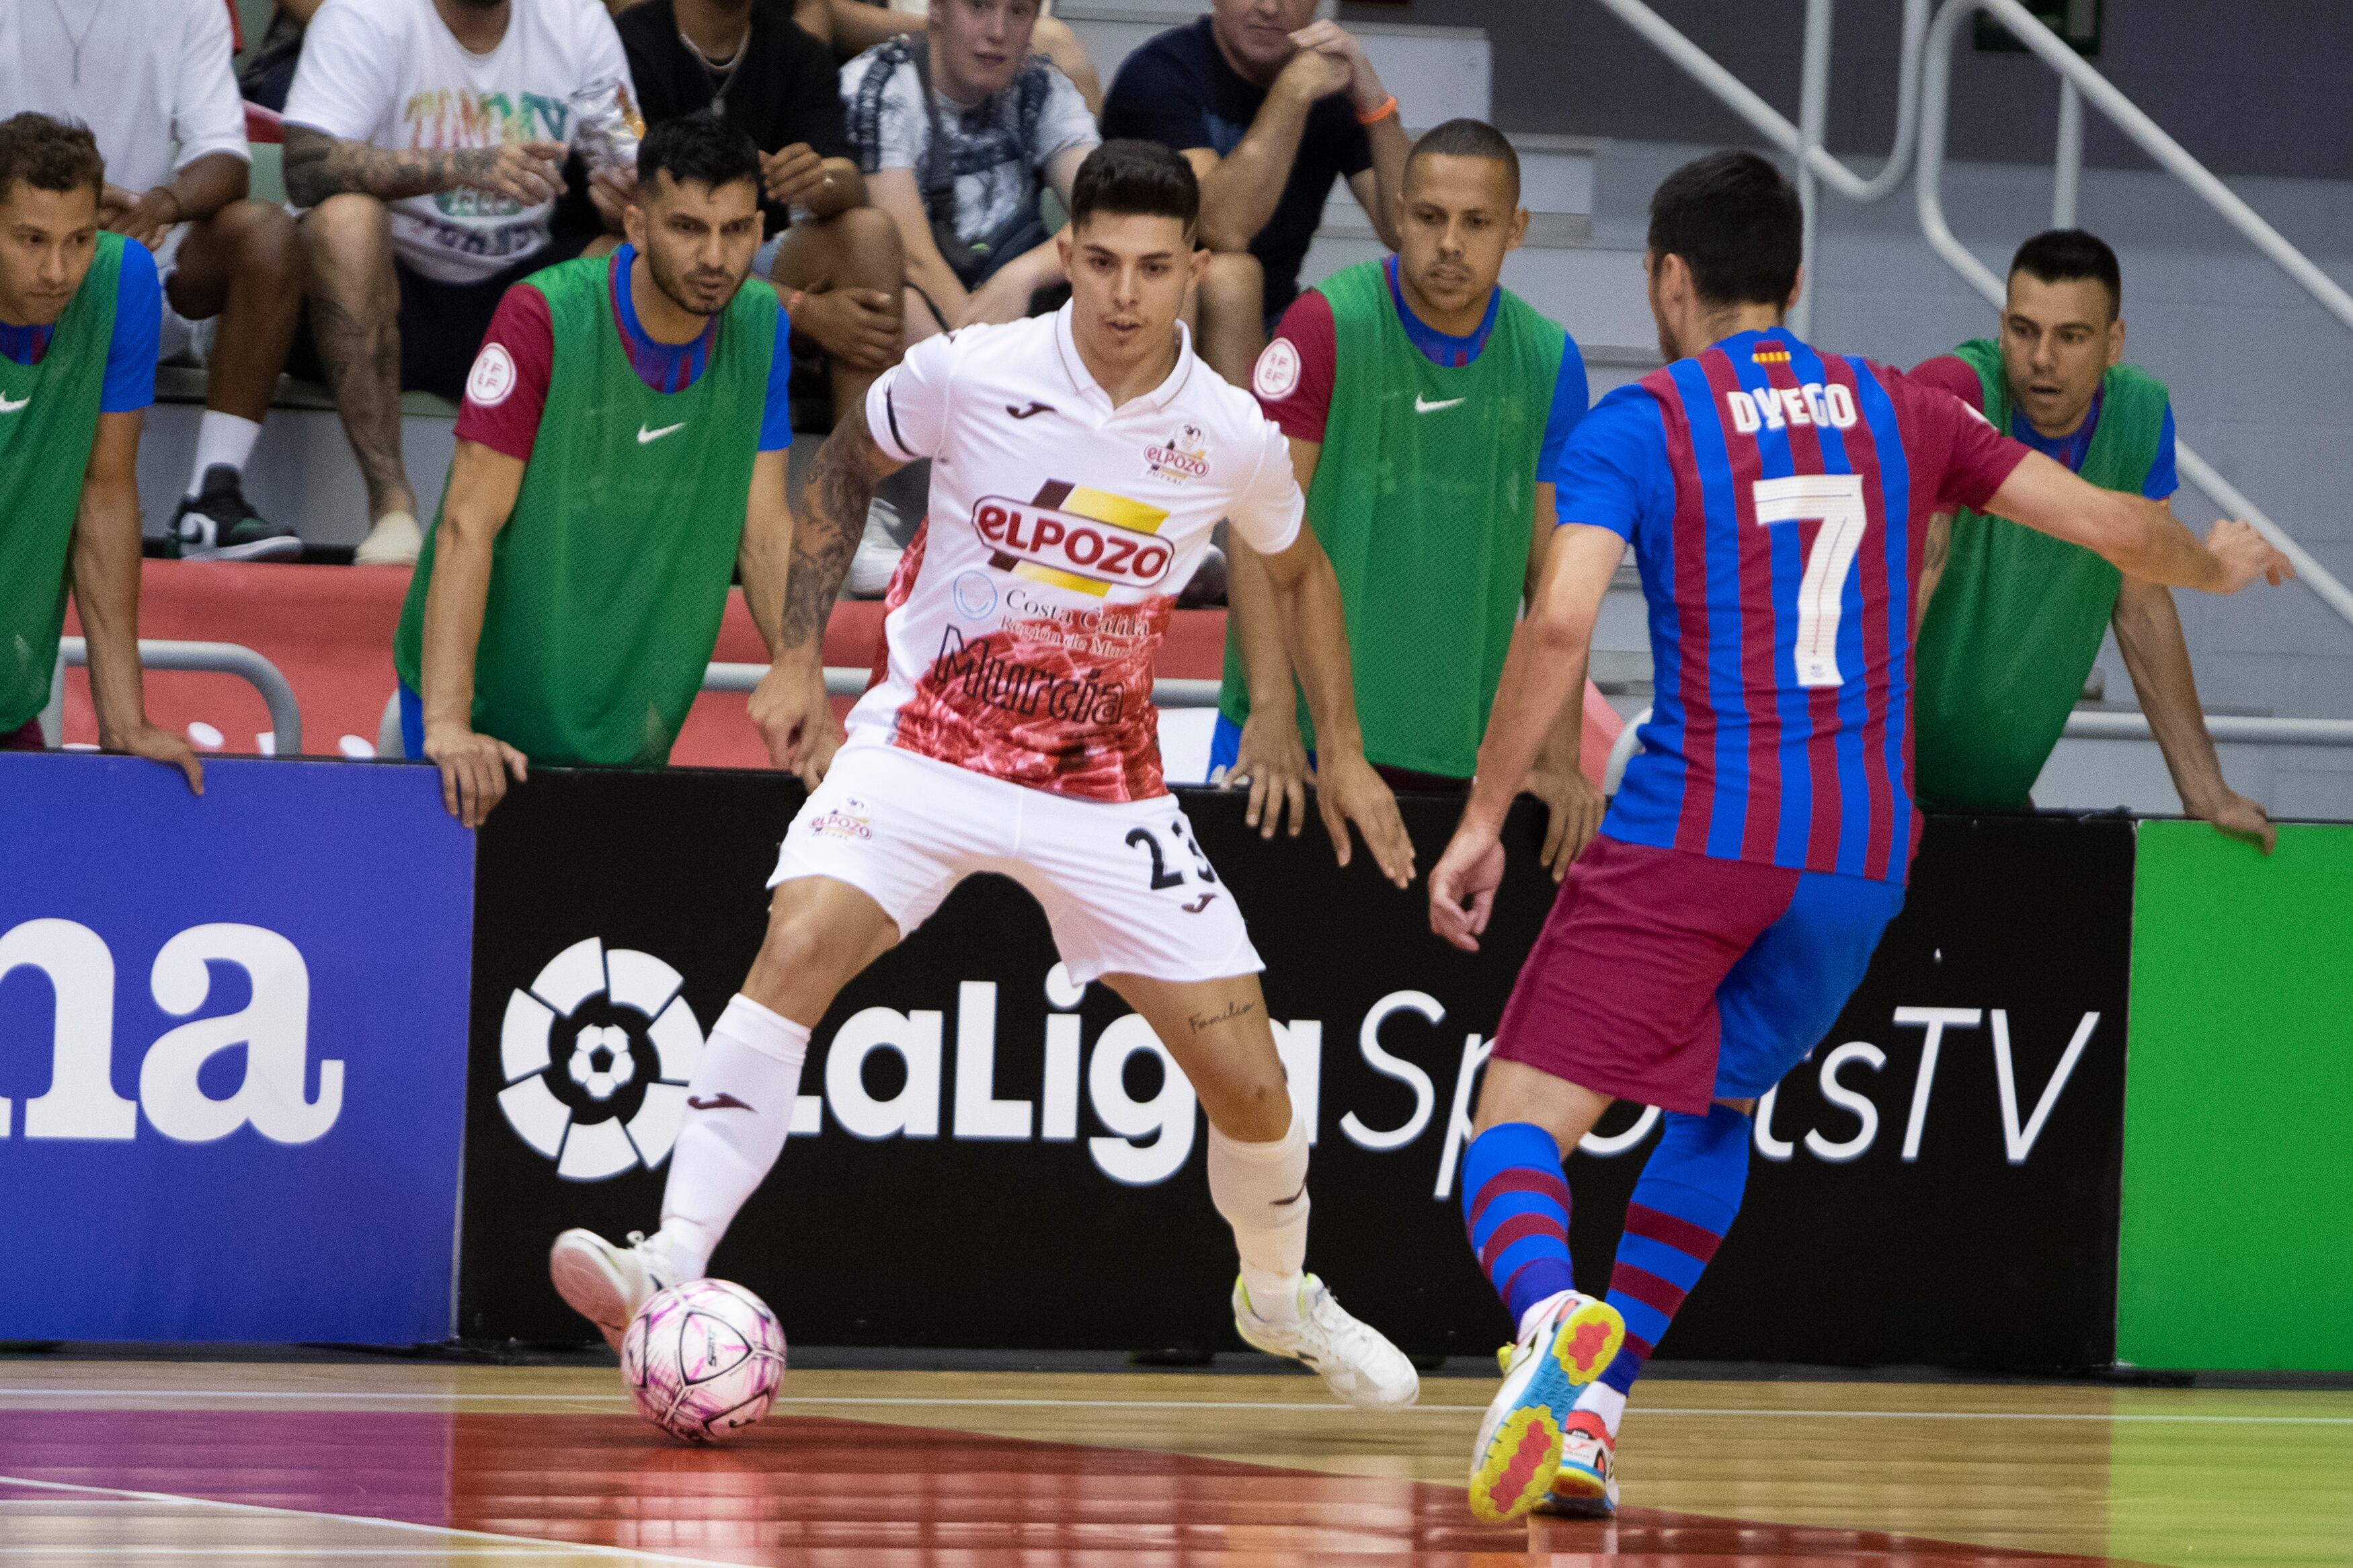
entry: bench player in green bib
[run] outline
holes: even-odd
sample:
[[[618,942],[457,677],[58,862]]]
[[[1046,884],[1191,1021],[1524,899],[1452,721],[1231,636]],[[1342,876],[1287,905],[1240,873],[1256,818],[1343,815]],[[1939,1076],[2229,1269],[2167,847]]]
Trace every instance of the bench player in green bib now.
[[[48,702],[69,587],[82,620],[101,747],[179,766],[201,794],[202,769],[186,740],[146,721],[137,636],[142,531],[135,469],[143,411],[153,398],[162,296],[153,258],[144,247],[98,227],[104,166],[90,132],[37,113],[21,113],[0,122],[0,475],[8,500],[0,512],[0,750],[42,750],[37,716]]]
[[[641,143],[638,199],[626,216],[629,241],[609,258],[585,258],[543,270],[505,295],[470,376],[447,492],[410,585],[395,644],[406,753],[438,763],[450,813],[477,826],[529,765],[660,765],[702,684],[738,563],[756,626],[774,647],[792,527],[786,499],[788,325],[773,289],[742,288],[761,239],[758,152],[748,138],[702,114],[658,125]]]
[[[1508,140],[1482,121],[1457,119],[1429,132],[1414,145],[1405,170],[1398,255],[1346,268],[1299,295],[1256,365],[1252,391],[1288,439],[1311,523],[1339,574],[1366,754],[1395,788],[1458,793],[1466,789],[1523,594],[1538,577],[1551,542],[1552,465],[1588,404],[1583,359],[1566,331],[1498,284],[1505,257],[1525,234],[1517,158]],[[1211,768],[1252,792],[1248,819],[1271,837],[1288,805],[1296,834],[1315,734],[1273,618],[1261,565],[1243,548],[1233,552],[1232,606]],[[1574,704],[1563,715],[1528,785],[1552,810],[1545,861],[1563,871],[1599,822],[1601,796],[1578,771],[1582,711]]]
[[[2090,552],[2007,521],[1963,510],[1930,537],[1921,591],[1927,605],[1918,633],[1915,702],[1916,788],[1924,805],[1954,811],[2024,810],[2110,626],[2187,813],[2269,852],[2276,836],[2262,807],[2226,784],[2204,719],[2179,616],[2168,588],[2129,578]],[[2093,485],[2163,501],[2176,488],[2174,418],[2166,385],[2122,359],[2121,272],[2111,247],[2084,230],[2055,230],[2025,241],[2012,260],[1998,338],[1973,340],[1916,368],[1913,375],[1952,391],[2004,433],[2055,458]]]

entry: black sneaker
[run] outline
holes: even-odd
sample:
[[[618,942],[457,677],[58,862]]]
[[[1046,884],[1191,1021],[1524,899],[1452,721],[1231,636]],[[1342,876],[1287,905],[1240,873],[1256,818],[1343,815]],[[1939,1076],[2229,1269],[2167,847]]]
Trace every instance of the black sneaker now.
[[[302,554],[303,542],[292,529],[269,522],[257,515],[242,495],[239,472],[225,464],[207,468],[198,494],[183,500],[164,542],[165,557],[195,561],[259,561],[297,559]]]

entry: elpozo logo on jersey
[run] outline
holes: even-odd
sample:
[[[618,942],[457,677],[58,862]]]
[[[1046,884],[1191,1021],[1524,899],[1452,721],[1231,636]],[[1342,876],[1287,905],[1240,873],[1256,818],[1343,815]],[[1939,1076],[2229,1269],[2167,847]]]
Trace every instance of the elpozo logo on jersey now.
[[[501,1089],[497,1098],[508,1122],[527,1145],[556,1163],[558,1177],[581,1182],[604,1181],[641,1164],[649,1170],[662,1164],[677,1138],[686,1106],[687,1083],[705,1042],[698,1020],[681,994],[681,973],[658,957],[630,949],[606,949],[600,939],[590,936],[554,955],[527,987],[511,992],[501,1034]]]
[[[984,497],[974,506],[973,527],[995,553],[993,564],[1019,576],[1103,597],[1114,586],[1149,591],[1167,577],[1173,559],[1173,547],[1155,537],[1168,512],[1112,493],[1052,481],[1042,487],[1036,500],[1024,502],[999,496]]]

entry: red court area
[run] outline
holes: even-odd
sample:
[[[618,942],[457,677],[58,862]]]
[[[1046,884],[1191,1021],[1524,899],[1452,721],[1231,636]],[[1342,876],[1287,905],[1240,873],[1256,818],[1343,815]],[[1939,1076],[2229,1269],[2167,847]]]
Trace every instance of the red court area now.
[[[2071,1568],[2108,1559],[1994,1550],[1867,1531],[1778,1526],[1629,1508],[1613,1522],[1537,1520],[1532,1525],[1482,1526],[1469,1520],[1460,1488],[1404,1479],[1333,1475],[1134,1449],[986,1436],[960,1430],[802,1416],[775,1418],[722,1449],[681,1447],[626,1415],[129,1411],[14,1411],[0,1426],[0,1500],[140,1494],[467,1531],[518,1541],[635,1550],[681,1560],[817,1568],[1158,1568],[1412,1562],[1451,1564],[1535,1556],[1560,1564],[1793,1568],[1797,1563],[1930,1563],[1941,1568]]]

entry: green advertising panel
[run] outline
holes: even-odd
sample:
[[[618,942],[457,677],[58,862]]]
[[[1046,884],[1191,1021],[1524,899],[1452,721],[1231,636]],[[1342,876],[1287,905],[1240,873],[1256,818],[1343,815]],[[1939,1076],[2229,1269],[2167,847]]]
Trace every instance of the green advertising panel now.
[[[2353,826],[2284,826],[2270,859],[2197,822],[2147,822],[2139,826],[2135,894],[2117,1354],[2127,1364],[2164,1368],[2353,1370]]]

